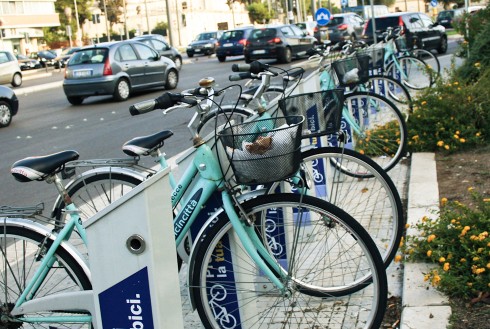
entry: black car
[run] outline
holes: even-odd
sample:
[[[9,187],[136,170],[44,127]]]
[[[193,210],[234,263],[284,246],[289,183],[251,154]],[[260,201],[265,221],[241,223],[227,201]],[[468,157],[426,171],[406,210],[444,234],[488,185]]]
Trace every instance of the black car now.
[[[188,57],[192,57],[199,54],[206,55],[210,55],[215,53],[216,49],[216,45],[219,38],[221,37],[222,31],[212,31],[210,32],[205,32],[198,34],[196,38],[187,46],[186,51]]]
[[[12,117],[16,115],[18,111],[19,106],[19,102],[17,97],[14,91],[7,87],[0,85],[0,127],[5,127],[9,126],[12,120]]]
[[[72,47],[63,49],[60,55],[55,58],[54,68],[58,69],[63,68],[67,65],[66,64],[73,53],[80,49],[80,47]]]
[[[243,28],[239,28],[232,30],[228,30],[223,33],[218,41],[216,49],[216,56],[220,62],[224,62],[227,56],[239,56],[243,55],[243,50],[247,39],[254,27],[245,27]]]
[[[182,66],[182,56],[179,50],[171,46],[162,35],[156,34],[150,34],[138,36],[133,38],[133,40],[139,41],[148,45],[152,47],[160,53],[161,55],[171,59],[174,62],[177,69],[180,70]]]
[[[361,39],[364,27],[365,22],[359,15],[352,13],[346,13],[344,14],[335,14],[330,20],[326,26],[328,33],[328,37],[332,43],[336,43],[347,40],[356,40]]]
[[[415,45],[419,48],[430,50],[436,49],[441,54],[447,52],[447,35],[443,26],[435,22],[426,14],[417,12],[398,12],[375,18],[377,42],[383,40],[383,34],[389,27],[401,29],[401,33],[406,36],[407,45]],[[373,43],[374,39],[373,35],[372,20],[368,20],[363,33],[363,40],[369,43]]]
[[[42,67],[53,66],[55,65],[57,56],[55,53],[48,50],[42,50],[44,51],[34,52],[29,54],[29,57],[32,58],[36,59],[40,62]]]
[[[464,9],[454,9],[450,10],[444,10],[439,12],[435,21],[446,28],[453,28],[453,25],[454,21],[464,14]]]
[[[316,38],[308,35],[297,26],[293,24],[288,24],[255,29],[251,33],[247,41],[244,51],[245,62],[249,63],[258,59],[276,59],[280,62],[285,63],[290,63],[293,57],[298,57],[305,56],[307,51],[319,42]]]

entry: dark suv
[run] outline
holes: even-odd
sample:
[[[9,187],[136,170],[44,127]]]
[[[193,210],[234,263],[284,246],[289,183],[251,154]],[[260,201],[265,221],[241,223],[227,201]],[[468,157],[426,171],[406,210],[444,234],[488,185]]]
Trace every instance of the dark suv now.
[[[306,55],[306,51],[313,47],[313,45],[318,44],[317,39],[304,33],[299,27],[293,24],[287,24],[256,29],[252,30],[244,49],[245,62],[249,63],[258,59],[276,59],[280,62],[285,63],[290,63],[293,57],[300,57]]]
[[[341,41],[348,40],[356,40],[361,39],[363,31],[364,25],[364,21],[359,15],[352,13],[347,13],[343,14],[335,14],[325,27],[328,29],[328,36],[332,43],[337,43]]]
[[[213,31],[209,32],[205,32],[198,34],[196,38],[187,46],[186,51],[188,57],[192,57],[197,54],[208,55],[214,54],[216,49],[216,44],[219,38],[221,37],[222,31]]]
[[[218,41],[216,51],[216,56],[220,62],[224,62],[227,56],[239,56],[243,55],[243,50],[247,39],[254,27],[245,27],[243,28],[239,28],[232,30],[228,30],[223,33]]]
[[[419,48],[430,50],[436,49],[440,54],[447,52],[447,35],[444,27],[437,23],[434,23],[430,17],[423,13],[415,12],[399,12],[375,18],[377,42],[383,40],[383,34],[389,27],[402,29],[402,33],[406,36],[407,41],[407,45],[415,45]],[[369,43],[373,43],[373,35],[372,20],[368,20],[363,33],[363,40]]]

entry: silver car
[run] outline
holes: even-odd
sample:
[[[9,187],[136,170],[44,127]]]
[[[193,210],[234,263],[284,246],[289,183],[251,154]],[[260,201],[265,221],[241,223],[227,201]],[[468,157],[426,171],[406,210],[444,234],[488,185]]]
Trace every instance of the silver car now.
[[[132,40],[103,43],[84,47],[73,54],[67,63],[63,85],[64,92],[69,102],[74,105],[80,105],[84,99],[91,96],[110,95],[117,101],[123,101],[129,98],[132,91],[149,89],[156,87],[164,87],[168,89],[176,89],[179,78],[179,73],[173,61],[161,55],[154,49],[140,42]]]
[[[14,87],[19,87],[22,83],[22,75],[20,67],[17,59],[11,52],[2,50],[0,52],[0,84],[10,84]]]

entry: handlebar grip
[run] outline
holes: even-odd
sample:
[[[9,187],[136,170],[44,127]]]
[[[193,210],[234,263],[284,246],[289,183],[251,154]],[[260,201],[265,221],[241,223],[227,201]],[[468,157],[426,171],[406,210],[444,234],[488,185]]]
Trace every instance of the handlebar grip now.
[[[250,64],[233,64],[232,67],[232,71],[235,72],[250,72],[254,74],[258,74],[260,73],[268,70],[269,66],[268,64],[265,64],[258,61],[254,61]]]
[[[229,76],[229,81],[238,81],[246,79],[252,79],[253,77],[251,73],[249,72],[245,72],[243,73],[233,74]]]
[[[155,99],[144,101],[143,101],[130,106],[129,111],[132,116],[142,114],[153,111],[154,110],[157,103]]]
[[[249,64],[233,64],[232,67],[232,72],[250,72],[251,65]]]

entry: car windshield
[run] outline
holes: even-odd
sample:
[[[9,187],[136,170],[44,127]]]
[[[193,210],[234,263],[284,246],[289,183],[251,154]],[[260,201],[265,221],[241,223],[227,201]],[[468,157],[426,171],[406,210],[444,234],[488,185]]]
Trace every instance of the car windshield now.
[[[68,48],[64,49],[61,53],[61,55],[69,55],[73,53],[79,49],[80,48]]]
[[[261,29],[253,30],[251,34],[250,39],[255,40],[264,39],[268,39],[272,38],[276,36],[276,29],[268,28],[264,28],[266,29]]]
[[[70,59],[68,64],[69,66],[85,64],[99,64],[104,62],[108,52],[108,49],[95,48],[93,49],[86,49],[75,52]]]
[[[344,18],[342,17],[333,17],[327,24],[327,26],[336,26],[342,24],[344,22]]]
[[[213,33],[201,33],[203,34],[199,34],[196,38],[195,41],[202,41],[212,39],[216,37],[217,36]]]

